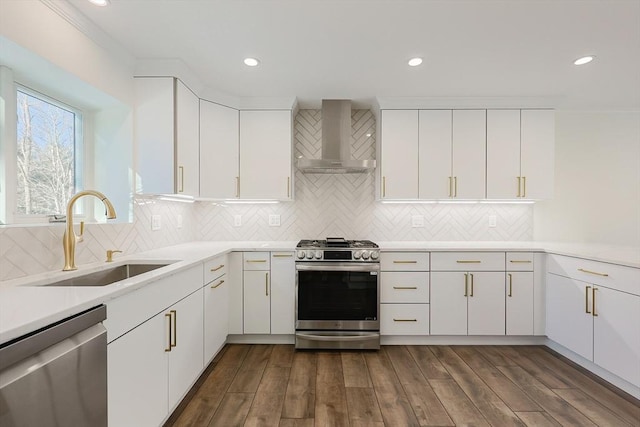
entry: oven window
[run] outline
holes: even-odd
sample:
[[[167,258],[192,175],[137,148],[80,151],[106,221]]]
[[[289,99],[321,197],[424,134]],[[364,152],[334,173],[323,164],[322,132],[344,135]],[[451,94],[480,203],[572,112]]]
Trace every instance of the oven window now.
[[[298,320],[378,320],[378,277],[377,272],[298,271]]]

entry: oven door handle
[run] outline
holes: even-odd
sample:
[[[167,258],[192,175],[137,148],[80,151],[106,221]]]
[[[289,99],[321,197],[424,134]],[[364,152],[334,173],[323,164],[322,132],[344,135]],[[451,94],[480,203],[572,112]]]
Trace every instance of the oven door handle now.
[[[296,333],[296,336],[302,338],[315,341],[362,341],[371,340],[371,338],[378,335],[374,333],[365,335],[338,335],[340,336],[333,335],[316,335],[308,334]]]
[[[296,264],[296,270],[301,271],[357,271],[364,272],[379,271],[380,268],[379,264],[372,263],[372,264],[339,263],[325,263],[315,262],[311,264]]]

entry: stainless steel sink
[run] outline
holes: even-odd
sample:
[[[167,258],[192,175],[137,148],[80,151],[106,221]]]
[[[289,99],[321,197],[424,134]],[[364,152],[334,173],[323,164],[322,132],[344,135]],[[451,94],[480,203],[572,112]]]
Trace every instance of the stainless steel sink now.
[[[130,263],[76,277],[71,278],[44,285],[45,286],[67,287],[70,286],[105,286],[129,278],[158,269],[166,266],[170,264],[154,264]]]

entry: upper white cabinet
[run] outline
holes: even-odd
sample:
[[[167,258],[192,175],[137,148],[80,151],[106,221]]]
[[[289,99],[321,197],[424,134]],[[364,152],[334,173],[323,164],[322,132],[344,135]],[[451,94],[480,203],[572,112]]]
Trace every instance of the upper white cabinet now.
[[[147,194],[178,194],[198,196],[199,190],[199,169],[198,152],[199,140],[198,133],[199,111],[198,98],[180,81],[172,77],[145,77],[135,79],[135,92],[136,104],[134,120],[135,124],[135,138],[137,149],[137,175],[136,192]]]
[[[452,122],[452,166],[451,170],[452,186],[451,197],[459,199],[483,199],[485,195],[485,187],[486,165],[485,159],[486,151],[486,110],[454,110]]]
[[[419,199],[444,199],[452,197],[452,110],[421,110],[419,114]]]
[[[553,194],[554,164],[554,112],[550,110],[487,110],[487,199],[512,199],[516,198],[537,199],[551,198]]]
[[[267,199],[290,200],[292,196],[292,112],[288,110],[252,110],[250,111],[240,111],[240,171],[239,194],[242,199]]]
[[[240,178],[239,169],[239,114],[238,110],[200,99],[200,196],[204,198],[221,198],[226,199],[239,198],[239,182]]]
[[[384,110],[380,113],[382,118],[381,129],[381,152],[381,190],[380,195],[382,199],[418,199],[418,174],[419,170],[418,145],[418,110]]]

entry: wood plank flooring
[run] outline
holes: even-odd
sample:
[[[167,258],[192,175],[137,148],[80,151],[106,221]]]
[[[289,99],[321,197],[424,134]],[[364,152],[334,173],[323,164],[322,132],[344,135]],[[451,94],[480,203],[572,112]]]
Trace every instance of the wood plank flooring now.
[[[404,426],[640,426],[640,401],[623,393],[541,346],[385,346],[379,351],[357,352],[297,351],[290,345],[227,345],[164,426],[177,426],[264,426],[297,427],[343,426],[349,427]]]

